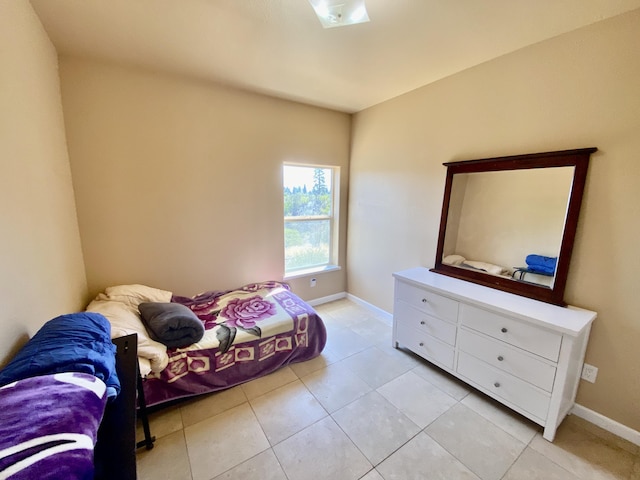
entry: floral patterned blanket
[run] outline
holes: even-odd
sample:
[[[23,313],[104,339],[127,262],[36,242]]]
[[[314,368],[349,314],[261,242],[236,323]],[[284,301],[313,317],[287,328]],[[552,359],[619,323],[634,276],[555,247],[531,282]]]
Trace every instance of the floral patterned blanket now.
[[[288,285],[278,282],[264,282],[245,286],[236,290],[225,292],[209,292],[190,298],[173,296],[172,301],[187,305],[205,324],[205,334],[200,341],[186,348],[168,349],[169,364],[162,372],[149,374],[144,383],[146,403],[150,406],[177,399],[228,388],[272,372],[289,363],[308,360],[318,355],[326,344],[326,329],[321,319],[311,307],[289,290]]]

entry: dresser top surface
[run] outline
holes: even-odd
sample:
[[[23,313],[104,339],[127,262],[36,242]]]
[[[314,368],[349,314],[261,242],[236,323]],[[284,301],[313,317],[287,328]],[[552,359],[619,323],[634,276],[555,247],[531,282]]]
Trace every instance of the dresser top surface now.
[[[571,306],[561,307],[505,292],[451,277],[435,273],[424,267],[417,267],[392,274],[396,279],[406,281],[420,287],[424,287],[448,297],[471,304],[487,308],[493,311],[516,317],[575,336],[584,331],[597,316],[595,312]]]

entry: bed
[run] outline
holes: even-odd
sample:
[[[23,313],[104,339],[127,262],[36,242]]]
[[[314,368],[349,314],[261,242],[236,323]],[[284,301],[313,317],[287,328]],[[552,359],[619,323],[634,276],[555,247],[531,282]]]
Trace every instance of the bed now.
[[[101,315],[93,313],[75,313],[57,317],[45,323],[0,373],[0,478],[16,480],[25,479],[85,479],[100,478],[94,464],[94,448],[98,440],[100,427],[106,419],[107,406],[114,403],[121,394],[121,385],[116,366],[116,347],[111,340],[109,322]],[[122,463],[112,455],[108,461],[118,463],[118,478],[135,478],[135,463],[132,472],[122,472]],[[110,451],[110,446],[106,445],[103,451]],[[124,427],[118,424],[120,430]]]
[[[485,273],[505,278],[509,278],[513,277],[514,269],[491,263],[485,261],[469,260],[462,256],[457,254],[451,254],[453,255],[448,255],[443,258],[442,263],[445,264],[476,271],[481,271]]]
[[[87,310],[104,314],[112,324],[112,336],[138,333],[138,352],[146,405],[150,407],[177,400],[229,388],[273,372],[288,364],[312,359],[321,353],[326,343],[326,328],[313,308],[293,293],[285,283],[271,281],[251,284],[229,291],[211,291],[191,297],[179,296],[171,292],[142,285],[122,285],[108,288],[87,306]],[[195,342],[178,347],[168,346],[151,331],[148,321],[141,313],[141,307],[147,304],[164,306],[179,305],[189,310],[202,326],[202,336]]]

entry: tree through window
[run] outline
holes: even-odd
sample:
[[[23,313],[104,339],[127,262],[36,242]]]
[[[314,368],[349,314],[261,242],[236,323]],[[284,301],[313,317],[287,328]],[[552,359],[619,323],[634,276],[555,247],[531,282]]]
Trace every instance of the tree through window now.
[[[333,263],[333,237],[335,229],[333,224],[335,203],[333,187],[334,181],[334,169],[330,167],[283,165],[283,172],[285,262],[285,273],[289,273],[310,268],[327,266]]]

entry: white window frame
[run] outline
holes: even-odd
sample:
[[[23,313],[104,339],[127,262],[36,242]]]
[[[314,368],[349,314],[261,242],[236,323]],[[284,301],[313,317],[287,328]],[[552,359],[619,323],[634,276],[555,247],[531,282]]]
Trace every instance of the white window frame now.
[[[285,268],[284,277],[286,279],[304,276],[326,271],[339,270],[338,261],[338,224],[340,167],[331,165],[307,164],[288,162],[283,163],[283,176],[285,167],[301,167],[308,168],[312,170],[318,168],[331,170],[331,210],[329,215],[297,216],[283,216],[283,236],[286,223],[303,222],[325,220],[329,220],[329,251],[328,262],[317,265],[302,267],[290,270],[286,270],[286,264],[282,266]],[[283,204],[284,202],[284,192],[283,194]]]

